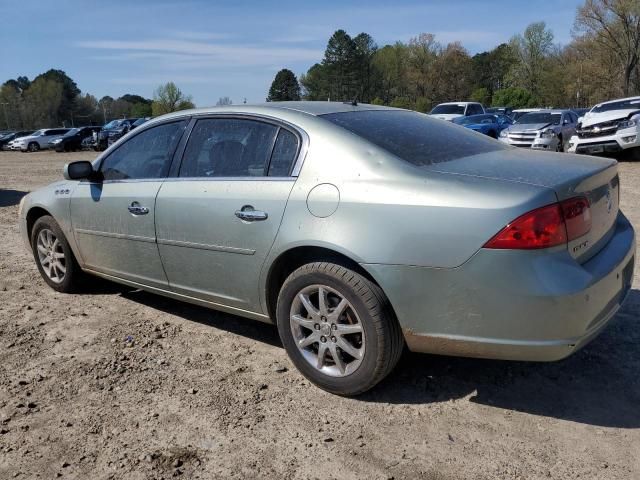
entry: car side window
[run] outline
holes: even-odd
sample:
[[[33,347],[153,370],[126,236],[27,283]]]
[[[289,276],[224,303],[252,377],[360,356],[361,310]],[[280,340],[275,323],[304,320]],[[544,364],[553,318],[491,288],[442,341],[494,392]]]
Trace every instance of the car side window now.
[[[266,175],[278,129],[275,125],[255,120],[235,118],[199,119],[191,133],[184,155],[179,176],[192,178],[205,177],[258,177]],[[282,145],[281,149],[285,155],[286,145]]]
[[[104,180],[139,179],[153,179],[166,177],[174,151],[188,121],[184,120],[156,126],[148,129],[130,139],[116,149],[103,160],[100,167]]]
[[[297,136],[288,130],[281,128],[278,134],[270,161],[268,172],[268,176],[277,177],[285,177],[290,175],[292,166],[297,156],[299,143]]]

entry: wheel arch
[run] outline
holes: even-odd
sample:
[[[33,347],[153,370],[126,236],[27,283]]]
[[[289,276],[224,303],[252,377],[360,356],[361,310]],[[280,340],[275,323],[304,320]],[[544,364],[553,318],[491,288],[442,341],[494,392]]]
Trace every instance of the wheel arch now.
[[[34,223],[40,218],[44,216],[52,216],[51,213],[44,208],[40,206],[34,206],[30,208],[26,215],[27,233],[30,242]]]
[[[372,275],[368,272],[355,260],[346,254],[328,247],[316,246],[309,245],[307,246],[298,246],[290,248],[279,254],[271,264],[266,275],[265,290],[265,297],[268,316],[275,321],[275,315],[278,295],[283,284],[287,277],[294,271],[301,266],[308,263],[320,261],[325,261],[338,264],[354,271],[371,281],[381,288],[381,286]]]

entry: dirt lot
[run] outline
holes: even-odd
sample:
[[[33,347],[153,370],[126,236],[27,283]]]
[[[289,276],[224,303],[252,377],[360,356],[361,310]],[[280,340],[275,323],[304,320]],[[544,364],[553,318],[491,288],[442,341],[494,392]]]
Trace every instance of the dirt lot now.
[[[41,281],[32,258],[20,242],[16,220],[19,199],[24,193],[61,177],[62,164],[73,159],[92,159],[93,153],[61,154],[49,153],[27,154],[6,152],[0,153],[0,368],[0,478],[144,479],[149,478],[305,478],[546,479],[640,479],[640,292],[634,289],[624,309],[601,337],[573,357],[555,364],[513,363],[406,354],[396,371],[374,390],[357,399],[338,398],[313,387],[290,366],[273,327],[122,287],[98,282],[84,294],[71,296],[55,293]],[[635,225],[640,228],[640,164],[621,163],[622,206]]]

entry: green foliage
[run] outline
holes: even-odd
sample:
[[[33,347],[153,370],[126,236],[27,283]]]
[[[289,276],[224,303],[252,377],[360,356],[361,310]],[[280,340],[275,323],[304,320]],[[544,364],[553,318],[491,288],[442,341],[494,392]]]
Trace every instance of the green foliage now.
[[[181,110],[195,108],[190,96],[186,96],[173,82],[168,82],[168,83],[158,86],[154,93],[154,99],[152,105],[152,115],[157,116]]]
[[[498,90],[494,93],[492,103],[493,106],[503,106],[517,108],[535,107],[540,105],[539,99],[533,96],[531,92],[523,88],[517,87],[506,87],[508,88]]]
[[[486,87],[481,87],[475,89],[471,94],[470,99],[473,101],[479,102],[485,105],[489,105],[491,102],[491,95],[489,91]]]
[[[281,69],[276,75],[271,85],[267,99],[268,102],[273,101],[291,101],[300,100],[300,86],[294,73],[288,69]]]
[[[396,97],[391,101],[390,106],[395,108],[412,109],[413,105],[409,98],[405,97]]]
[[[414,109],[415,110],[419,112],[426,113],[430,112],[432,108],[432,105],[428,98],[423,97],[419,97],[416,101]]]
[[[385,105],[384,101],[379,97],[375,97],[371,102],[371,104],[376,105]]]

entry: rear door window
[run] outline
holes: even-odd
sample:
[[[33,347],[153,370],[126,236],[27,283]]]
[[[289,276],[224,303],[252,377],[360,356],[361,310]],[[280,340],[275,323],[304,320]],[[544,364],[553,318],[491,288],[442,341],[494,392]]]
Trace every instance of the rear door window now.
[[[238,118],[199,119],[190,136],[184,155],[179,176],[195,178],[204,177],[259,177],[268,175],[271,156],[279,127],[269,123],[250,119]],[[283,140],[283,144],[280,148],[280,156],[285,160],[279,159],[279,165],[286,161],[287,142]]]

